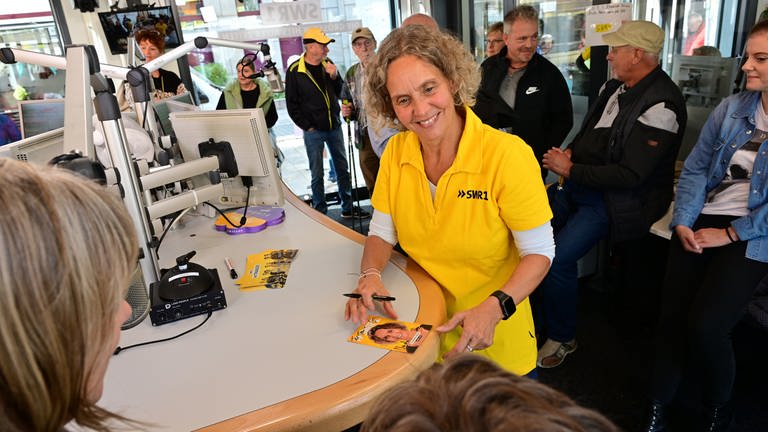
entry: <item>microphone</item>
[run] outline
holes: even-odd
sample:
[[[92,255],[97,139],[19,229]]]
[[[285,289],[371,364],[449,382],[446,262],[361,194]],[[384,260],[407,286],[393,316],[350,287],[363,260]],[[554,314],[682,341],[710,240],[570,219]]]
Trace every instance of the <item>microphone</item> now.
[[[238,63],[244,67],[249,66],[255,71],[258,60],[258,54],[252,52],[244,55]],[[241,74],[243,78],[249,79],[253,79],[260,78],[265,76],[263,69],[268,66],[269,63],[271,63],[271,59],[268,55],[264,57],[265,62],[262,66],[261,70],[256,71],[252,74],[246,75],[241,70]],[[262,44],[261,53],[264,49],[263,46],[267,44]],[[269,48],[267,46],[267,53],[269,52]]]
[[[251,79],[261,78],[265,76],[263,70],[261,70],[253,74],[248,75],[244,75],[243,74],[244,78]]]
[[[263,54],[264,61],[261,70],[249,75],[243,75],[243,77],[247,79],[266,78],[273,92],[284,92],[284,85],[276,65],[271,58],[269,45],[265,43],[262,43],[259,51]],[[248,63],[254,65],[257,58],[257,53],[250,53],[245,55],[240,62],[242,64]]]

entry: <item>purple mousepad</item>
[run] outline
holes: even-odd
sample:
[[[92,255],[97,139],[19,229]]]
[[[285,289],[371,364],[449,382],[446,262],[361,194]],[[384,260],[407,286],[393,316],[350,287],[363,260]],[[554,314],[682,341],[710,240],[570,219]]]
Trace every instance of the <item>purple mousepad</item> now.
[[[267,226],[271,226],[276,225],[284,221],[285,217],[285,212],[283,208],[270,206],[256,206],[248,208],[247,216],[252,217],[256,217],[265,220]],[[240,211],[242,214],[242,209]]]
[[[226,233],[232,235],[248,233],[254,233],[259,232],[265,230],[268,225],[263,219],[252,217],[248,217],[244,226],[236,228],[226,228]]]
[[[285,219],[285,212],[283,208],[270,206],[255,206],[248,208],[247,213],[248,222],[245,226],[237,228],[228,227],[224,219],[220,216],[215,224],[215,229],[219,231],[225,231],[230,234],[252,233],[261,231],[265,229],[269,226],[273,226],[282,223]],[[243,208],[226,213],[229,215],[243,215]],[[235,216],[230,216],[230,220],[234,220]]]

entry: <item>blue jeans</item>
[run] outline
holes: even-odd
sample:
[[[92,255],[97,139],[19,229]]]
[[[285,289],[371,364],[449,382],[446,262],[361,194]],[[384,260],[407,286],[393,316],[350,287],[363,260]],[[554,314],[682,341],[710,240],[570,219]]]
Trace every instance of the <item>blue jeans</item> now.
[[[329,178],[330,180],[335,182],[336,180],[336,174],[335,170],[334,165],[331,160],[331,163],[329,164],[330,168],[329,171]]]
[[[327,144],[331,158],[331,162],[335,169],[337,177],[337,183],[343,212],[348,212],[352,210],[351,183],[343,137],[342,129],[338,125],[335,129],[328,131],[304,131],[303,136],[311,174],[312,205],[315,209],[323,213],[327,213],[327,205],[325,199],[323,159],[323,153],[324,145]]]
[[[533,367],[535,368],[523,377],[529,378],[535,380],[539,381],[539,376],[538,369],[537,367]]]
[[[577,261],[582,257],[602,238],[608,234],[610,221],[603,197],[602,192],[566,181],[561,191],[555,184],[548,189],[549,202],[554,215],[552,222],[556,247],[555,256],[550,269],[540,287],[543,314],[548,337],[559,342],[568,342],[575,338],[578,309],[578,284]]]

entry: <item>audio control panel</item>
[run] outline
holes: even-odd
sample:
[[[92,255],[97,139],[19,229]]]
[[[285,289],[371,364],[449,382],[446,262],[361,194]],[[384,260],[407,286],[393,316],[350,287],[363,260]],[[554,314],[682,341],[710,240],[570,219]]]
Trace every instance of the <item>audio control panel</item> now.
[[[163,297],[160,292],[159,282],[150,285],[151,308],[149,313],[152,325],[156,326],[164,324],[226,308],[227,304],[224,292],[216,269],[207,269],[210,273],[212,284],[208,289],[200,293],[186,297],[182,294],[177,295],[173,298]],[[184,281],[180,280],[180,288],[183,288]],[[183,293],[183,290],[177,290],[176,293]]]

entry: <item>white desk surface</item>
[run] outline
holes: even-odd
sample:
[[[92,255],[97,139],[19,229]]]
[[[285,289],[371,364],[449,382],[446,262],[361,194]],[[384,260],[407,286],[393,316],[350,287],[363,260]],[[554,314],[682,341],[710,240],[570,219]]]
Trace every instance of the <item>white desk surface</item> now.
[[[415,354],[397,353],[346,342],[357,326],[343,319],[344,298],[340,295],[356,288],[363,237],[312,211],[286,190],[289,200],[285,205],[286,221],[261,232],[231,236],[213,229],[213,220],[199,216],[188,220],[183,228],[169,234],[160,248],[160,265],[165,268],[173,265],[177,256],[196,249],[193,262],[218,269],[229,307],[215,312],[206,325],[176,340],[128,350],[114,357],[110,364],[100,405],[134,419],[153,423],[152,431],[186,431],[213,426],[206,430],[340,430],[362,421],[372,398],[397,382],[413,376],[436,360],[439,339],[433,332]],[[394,304],[401,320],[439,324],[444,320],[445,306],[437,284],[412,262],[396,256],[383,273],[383,281],[397,300]],[[238,289],[225,266],[224,257],[230,257],[241,275],[245,269],[245,256],[265,249],[299,249],[283,289],[245,292]],[[173,336],[199,324],[205,316],[199,316],[153,328],[149,319],[121,334],[120,346]]]

